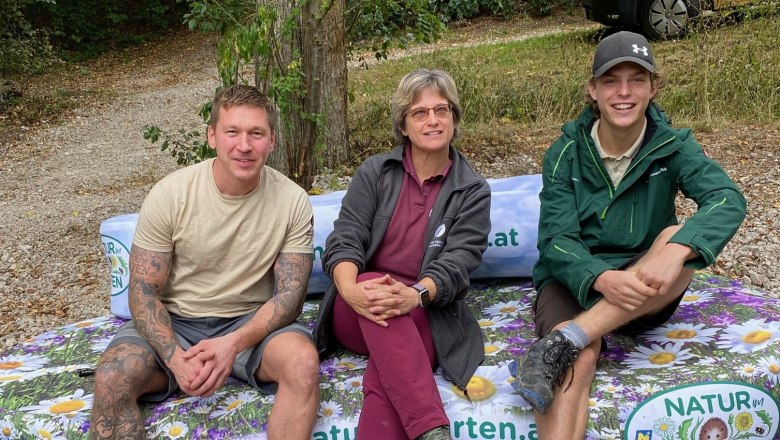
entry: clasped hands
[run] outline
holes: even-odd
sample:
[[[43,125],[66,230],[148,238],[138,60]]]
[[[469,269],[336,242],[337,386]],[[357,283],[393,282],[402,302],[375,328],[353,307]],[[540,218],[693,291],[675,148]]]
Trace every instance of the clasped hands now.
[[[407,313],[419,305],[419,296],[416,290],[396,280],[389,275],[385,275],[381,277],[368,280],[345,287],[342,287],[339,291],[342,297],[353,310],[360,315],[381,326],[385,327],[389,326],[387,319]]]
[[[169,363],[169,367],[173,372],[178,384],[182,391],[191,396],[210,396],[223,386],[231,372],[237,353],[228,336],[224,336],[211,339],[203,340],[185,351],[181,347],[177,348]]]
[[[686,258],[680,250],[686,251],[690,248],[677,249],[677,245],[668,244],[659,252],[647,255],[635,265],[625,270],[609,270],[600,274],[593,283],[593,288],[603,294],[605,299],[611,303],[628,311],[635,311],[640,307],[651,297],[668,294],[670,288],[681,274]]]

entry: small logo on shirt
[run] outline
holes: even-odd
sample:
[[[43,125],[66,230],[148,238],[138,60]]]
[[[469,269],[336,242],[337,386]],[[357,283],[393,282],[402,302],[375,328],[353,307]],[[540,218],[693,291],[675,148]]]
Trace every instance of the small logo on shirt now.
[[[656,176],[660,174],[668,171],[666,167],[661,167],[659,170],[650,174],[650,177],[652,177]]]
[[[434,239],[429,242],[429,248],[440,248],[444,246],[444,241],[440,239],[446,232],[446,227],[444,224],[440,224],[437,228],[434,233]]]

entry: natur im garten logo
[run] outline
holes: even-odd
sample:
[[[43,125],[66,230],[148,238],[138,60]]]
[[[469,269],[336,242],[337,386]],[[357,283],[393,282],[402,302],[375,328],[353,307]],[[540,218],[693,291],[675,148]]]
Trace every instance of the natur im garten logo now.
[[[129,282],[129,251],[127,246],[117,239],[111,236],[100,234],[106,257],[110,266],[111,286],[111,296],[117,296],[127,291]]]
[[[624,440],[698,440],[717,439],[730,440],[753,439],[774,439],[778,429],[778,420],[780,412],[777,401],[763,389],[741,382],[714,382],[694,384],[670,389],[656,394],[645,401],[629,416],[624,433]]]

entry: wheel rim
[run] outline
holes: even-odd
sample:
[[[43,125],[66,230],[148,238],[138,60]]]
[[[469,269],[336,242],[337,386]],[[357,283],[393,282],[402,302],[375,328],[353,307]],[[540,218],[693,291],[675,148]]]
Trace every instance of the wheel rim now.
[[[681,0],[655,0],[651,5],[649,12],[649,23],[654,30],[661,36],[674,36],[683,33],[688,23],[688,12],[685,3]]]

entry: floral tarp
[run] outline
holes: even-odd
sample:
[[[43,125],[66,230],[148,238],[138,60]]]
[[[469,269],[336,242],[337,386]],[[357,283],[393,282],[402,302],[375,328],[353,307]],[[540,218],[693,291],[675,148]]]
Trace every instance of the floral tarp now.
[[[591,393],[588,439],[700,439],[720,432],[727,439],[777,439],[777,400],[780,395],[780,302],[745,288],[738,282],[699,272],[669,323],[636,339],[608,335],[609,350],[602,354]],[[79,376],[76,370],[93,366],[123,320],[112,317],[100,317],[50,331],[0,354],[0,439],[86,439],[93,396],[92,378]],[[530,306],[535,292],[526,278],[477,284],[468,299],[484,330],[486,361],[468,385],[470,400],[437,373],[436,380],[450,420],[454,439],[537,439],[531,409],[512,389],[507,363],[525,352],[534,338]],[[178,395],[160,404],[143,406],[147,432],[152,439],[261,439],[273,400],[232,379],[223,390],[208,399]],[[321,363],[321,400],[314,438],[324,440],[355,440],[355,429],[362,398],[362,375],[367,360],[347,352],[340,352]],[[302,320],[310,324],[316,315],[317,301],[306,304]]]

